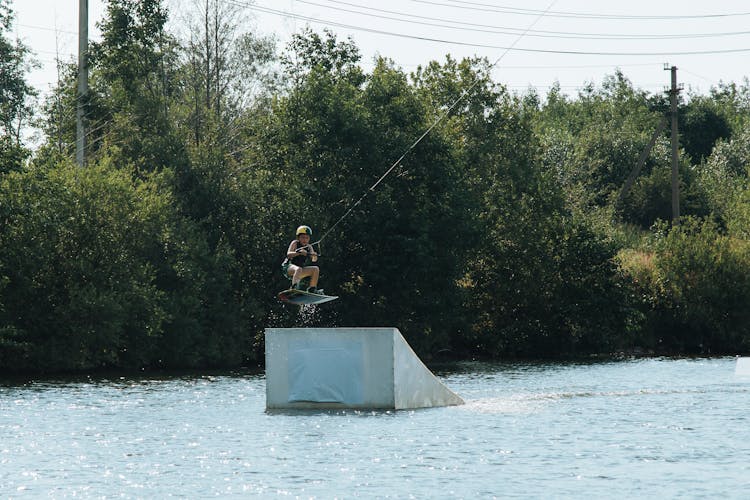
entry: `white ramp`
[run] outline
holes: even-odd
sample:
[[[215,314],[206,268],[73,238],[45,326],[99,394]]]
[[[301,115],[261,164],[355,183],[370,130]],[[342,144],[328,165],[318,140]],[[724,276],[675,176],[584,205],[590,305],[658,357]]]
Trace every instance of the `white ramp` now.
[[[750,357],[738,357],[736,363],[735,371],[735,375],[750,376]]]
[[[270,328],[265,330],[266,368],[266,408],[272,409],[357,408],[366,409],[400,409],[455,405],[464,404],[463,400],[438,380],[416,355],[396,328]]]

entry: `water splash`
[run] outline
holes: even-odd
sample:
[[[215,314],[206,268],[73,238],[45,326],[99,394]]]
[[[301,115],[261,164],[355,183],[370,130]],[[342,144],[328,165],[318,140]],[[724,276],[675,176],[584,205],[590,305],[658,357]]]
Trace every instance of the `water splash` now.
[[[457,407],[457,409],[482,414],[525,414],[534,413],[540,410],[543,405],[538,401],[516,397],[498,397],[494,398],[483,398],[475,400],[467,400],[464,406]]]
[[[296,318],[296,322],[298,326],[305,327],[312,327],[319,321],[320,317],[320,312],[319,308],[315,305],[304,305],[299,307],[299,310]]]

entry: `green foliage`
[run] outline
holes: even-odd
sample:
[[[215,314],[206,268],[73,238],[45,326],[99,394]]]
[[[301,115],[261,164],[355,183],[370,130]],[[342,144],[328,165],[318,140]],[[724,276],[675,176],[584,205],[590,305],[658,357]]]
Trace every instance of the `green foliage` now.
[[[639,176],[620,207],[623,219],[627,222],[637,224],[643,229],[647,229],[659,220],[663,221],[672,220],[672,175],[671,162],[664,161],[647,173],[643,173]],[[702,181],[699,168],[692,166],[684,156],[678,166],[680,197],[680,214],[703,217],[711,212],[709,196]],[[662,140],[655,145],[652,155],[665,158],[672,153],[668,141]]]
[[[427,138],[378,189],[363,200],[328,238],[321,263],[323,270],[323,286],[338,285],[346,299],[328,309],[328,318],[344,324],[399,324],[413,341],[416,349],[427,352],[448,342],[451,304],[457,304],[455,281],[461,265],[459,239],[461,234],[450,229],[466,217],[460,210],[460,182],[447,154],[447,147],[438,136]],[[268,131],[276,142],[268,142],[262,156],[297,195],[286,209],[288,235],[293,227],[304,222],[318,229],[333,225],[408,147],[425,125],[425,109],[403,74],[381,59],[367,82],[360,81],[359,71],[338,63],[342,57],[337,48],[330,56],[334,62],[319,61],[304,75],[288,97],[279,100]],[[314,52],[300,55],[303,61],[322,57],[319,43],[299,43],[297,47]],[[278,242],[279,262],[290,237]],[[326,47],[333,49],[342,46],[329,42]]]
[[[0,0],[0,133],[3,138],[3,142],[9,142],[19,149],[21,140],[22,128],[28,124],[32,111],[30,100],[36,95],[36,91],[25,79],[26,75],[36,64],[31,60],[28,48],[19,40],[12,41],[7,37],[13,31],[14,14],[11,9],[9,0]]]
[[[617,195],[660,121],[660,115],[651,111],[649,102],[644,93],[633,88],[631,83],[619,72],[605,80],[601,88],[597,90],[593,85],[580,92],[577,101],[568,101],[553,90],[550,94],[538,117],[536,125],[545,147],[545,163],[548,169],[552,170],[570,195],[569,201],[583,211],[610,204]],[[648,175],[656,165],[668,164],[669,158],[656,149],[648,159],[642,175]]]
[[[170,113],[180,126],[187,142],[195,146],[208,143],[231,150],[241,148],[237,125],[252,99],[264,99],[270,90],[278,86],[278,72],[275,67],[276,57],[275,41],[269,37],[264,37],[245,31],[248,20],[241,6],[219,0],[194,0],[185,13],[187,20],[186,33],[182,37],[176,76],[176,102],[170,106]]]
[[[741,83],[730,82],[726,83],[721,82],[715,87],[711,87],[710,96],[712,103],[729,125],[733,135],[739,133],[749,125],[748,118],[750,115],[750,82],[746,76]]]
[[[750,296],[750,245],[747,240],[723,234],[713,221],[694,218],[683,218],[681,225],[670,229],[664,225],[657,227],[651,258],[637,262],[628,271],[635,279],[637,294],[642,297],[647,312],[643,335],[647,346],[661,352],[699,354],[731,353],[748,349],[750,345],[750,311],[747,307]]]
[[[3,336],[0,358],[4,370],[17,371],[41,370],[48,371],[123,368],[198,366],[239,363],[243,359],[244,333],[238,321],[237,302],[231,295],[231,277],[236,270],[230,252],[223,246],[212,252],[199,228],[177,213],[167,173],[135,182],[127,171],[114,168],[107,160],[83,170],[67,164],[47,169],[41,168],[5,175],[0,183],[4,222],[0,238],[5,243],[0,251],[3,281],[0,320]]]
[[[160,87],[158,80],[158,69],[164,67],[164,49],[168,40],[164,27],[167,21],[167,12],[160,0],[146,0],[135,2],[124,0],[107,0],[107,15],[101,24],[102,34],[102,42],[93,46],[94,60],[97,66],[101,68],[102,77],[109,82],[117,82],[117,92],[121,94],[121,98],[132,104],[142,102],[142,97],[153,98]],[[147,96],[141,96],[142,91],[147,91]]]
[[[166,313],[161,293],[155,285],[154,267],[142,245],[144,240],[155,237],[163,223],[165,201],[154,194],[148,184],[132,185],[127,174],[115,172],[104,166],[82,171],[68,165],[50,170],[37,169],[5,176],[0,185],[0,197],[3,201],[5,225],[2,230],[3,249],[1,259],[9,281],[3,292],[5,308],[2,324],[18,332],[22,343],[34,346],[20,358],[3,351],[4,368],[14,370],[71,370],[134,363],[140,360],[129,360],[134,344],[153,343],[154,336],[159,336]],[[149,351],[141,345],[138,350]]]
[[[536,126],[543,145],[542,159],[547,169],[552,170],[564,188],[568,205],[576,211],[589,215],[600,209],[615,208],[624,223],[638,224],[645,230],[657,221],[671,219],[671,150],[668,135],[660,136],[646,158],[640,173],[621,204],[616,204],[627,178],[632,173],[664,114],[664,103],[634,88],[622,74],[618,72],[606,79],[599,90],[592,85],[580,93],[577,101],[568,101],[554,90],[549,94],[547,102],[535,116]],[[714,105],[696,97],[685,113],[691,121],[686,124],[685,147],[700,158],[706,150],[710,153],[713,144],[727,133],[726,122]],[[691,165],[689,156],[682,151],[679,164],[681,215],[707,216],[711,209],[709,196],[701,182],[701,169]],[[703,134],[702,130],[714,117],[717,121],[715,128]]]
[[[750,181],[746,178],[741,178],[732,185],[732,189],[726,191],[726,208],[723,214],[723,221],[727,229],[729,236],[746,242],[750,242]]]
[[[124,0],[107,0],[107,15],[101,25],[102,41],[91,46],[92,81],[90,93],[85,108],[88,121],[99,120],[98,126],[106,132],[101,135],[102,147],[117,164],[133,164],[139,171],[148,172],[168,166],[182,165],[186,160],[183,145],[177,140],[168,111],[170,99],[175,93],[176,47],[174,39],[166,31],[167,12],[162,0],[146,0],[135,2]]]
[[[747,184],[748,175],[750,171],[750,128],[739,132],[728,141],[719,141],[710,157],[700,167],[698,180],[716,218],[727,224],[731,224],[735,217],[728,212],[732,203],[740,194]]]
[[[610,352],[622,343],[628,312],[617,269],[614,263],[615,247],[584,221],[566,215],[559,211],[549,212],[540,208],[541,201],[532,193],[525,193],[511,203],[497,203],[504,207],[515,206],[517,210],[496,215],[495,224],[490,226],[484,251],[470,269],[471,307],[477,319],[472,325],[470,350],[492,356],[502,353],[515,356],[538,357],[574,356],[594,352]],[[546,196],[555,191],[548,184]]]
[[[287,52],[282,56],[281,61],[287,75],[291,77],[295,84],[302,83],[307,74],[313,71],[328,74],[335,78],[347,78],[349,82],[355,85],[361,84],[364,80],[364,75],[357,64],[360,60],[359,50],[350,38],[347,42],[339,42],[334,33],[327,29],[324,32],[322,37],[307,27],[300,33],[294,34],[288,48]]]
[[[7,135],[0,137],[0,175],[13,171],[21,170],[25,161],[29,156],[30,152],[25,148],[14,141],[11,137]]]
[[[710,155],[717,140],[729,138],[731,132],[730,125],[727,119],[722,113],[715,101],[707,96],[692,96],[690,101],[681,112],[679,117],[680,123],[680,135],[681,143],[687,153],[697,162],[702,161]]]
[[[64,64],[58,60],[58,83],[45,98],[41,108],[42,116],[38,124],[47,140],[37,152],[35,156],[38,161],[49,161],[56,156],[60,159],[75,157],[77,97],[77,62],[71,62]],[[89,131],[87,137],[89,144],[88,152],[97,151],[97,139],[102,135]],[[93,108],[94,102],[90,100],[87,103],[88,112],[94,114]],[[88,122],[93,126],[102,125],[95,120]]]
[[[89,168],[72,167],[76,98],[74,64],[62,65],[59,85],[43,104],[45,143],[31,158],[17,139],[6,133],[0,143],[0,372],[233,366],[256,363],[263,355],[263,328],[274,326],[397,325],[422,357],[568,357],[644,348],[662,352],[719,353],[750,348],[747,327],[750,202],[748,179],[747,85],[723,85],[682,105],[680,180],[683,225],[670,229],[662,221],[671,219],[671,150],[667,136],[659,137],[623,204],[615,205],[622,186],[668,108],[666,97],[637,90],[620,71],[570,98],[554,87],[543,100],[532,90],[518,97],[493,80],[487,59],[431,61],[409,75],[383,57],[366,74],[355,43],[307,29],[296,35],[278,62],[273,41],[246,31],[240,8],[213,0],[197,2],[188,33],[181,39],[168,32],[163,1],[108,0],[101,42],[92,45],[91,91],[85,99]],[[288,284],[278,270],[295,226],[308,223],[322,241],[321,285],[342,298],[306,314],[278,303],[274,294]],[[278,79],[277,61],[286,73]]]

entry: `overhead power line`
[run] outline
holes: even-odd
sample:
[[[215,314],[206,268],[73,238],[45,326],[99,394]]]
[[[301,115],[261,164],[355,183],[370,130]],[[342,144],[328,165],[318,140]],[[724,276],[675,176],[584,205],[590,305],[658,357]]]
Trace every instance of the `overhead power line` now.
[[[308,0],[296,0],[296,2],[330,9],[336,11],[353,13],[369,17],[399,21],[422,25],[489,33],[516,35],[522,32],[522,29],[518,28],[460,21],[453,19],[441,18],[379,8],[338,0],[325,0],[327,5]],[[645,34],[572,32],[543,30],[530,30],[525,36],[531,37],[574,39],[629,40],[652,40],[675,39],[706,38],[747,35],[750,31],[717,32],[697,33],[657,33]],[[409,18],[444,23],[449,23],[449,25],[429,23],[370,13],[376,12]],[[362,10],[354,10],[335,6],[327,4],[344,5]],[[462,28],[466,26],[471,28]]]
[[[450,114],[453,110],[471,91],[481,80],[481,75],[478,72],[474,80],[447,109],[444,110],[433,122],[403,153],[383,174],[374,184],[367,189],[357,201],[350,205],[343,215],[330,227],[326,231],[316,243],[319,244],[338,225],[364,200],[368,193],[373,192],[384,179],[401,164],[402,160],[436,127]],[[496,66],[523,37],[526,33],[521,33],[512,43],[510,47],[506,48],[500,55],[489,67],[490,69]],[[545,15],[543,11],[525,30],[532,29],[540,19]],[[549,11],[557,0],[552,0],[547,9]]]
[[[577,55],[610,56],[668,56],[691,55],[703,55],[737,53],[750,52],[750,47],[727,49],[684,51],[638,52],[613,52],[543,49],[524,48],[475,43],[421,36],[382,30],[322,19],[270,8],[235,0],[227,0],[228,3],[256,11],[275,15],[291,19],[306,21],[312,23],[327,26],[333,26],[358,31],[402,38],[454,45],[497,50],[511,50],[520,52]]]
[[[691,15],[633,15],[611,14],[598,14],[579,12],[549,11],[544,17],[580,18],[591,19],[636,20],[666,20],[689,19],[705,19],[750,16],[750,12],[718,13]],[[534,16],[538,15],[544,11],[536,9],[528,9],[461,0],[445,0],[441,2],[430,0],[410,0],[417,3],[468,10]]]
[[[52,32],[65,34],[69,35],[73,35],[77,36],[78,34],[77,32],[60,29],[54,28],[24,24],[19,23],[18,26],[25,28]]]

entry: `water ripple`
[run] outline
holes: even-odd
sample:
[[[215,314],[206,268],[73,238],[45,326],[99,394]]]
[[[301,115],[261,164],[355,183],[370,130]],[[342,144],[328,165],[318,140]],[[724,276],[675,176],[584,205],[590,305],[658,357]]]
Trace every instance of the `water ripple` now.
[[[747,412],[750,381],[733,375],[733,358],[702,360],[644,360],[616,363],[557,365],[521,364],[461,364],[456,371],[440,373],[444,381],[467,401],[465,406],[407,411],[369,411],[353,410],[266,412],[264,377],[241,375],[41,382],[0,386],[0,495],[4,497],[62,497],[97,498],[119,496],[128,498],[285,496],[310,498],[363,497],[391,498],[550,497],[705,497],[742,498],[750,485],[750,426]]]

